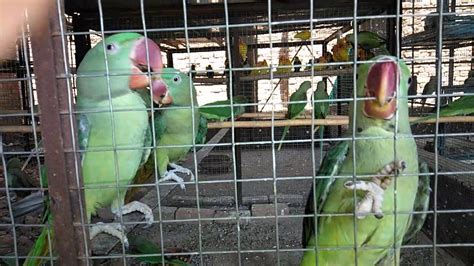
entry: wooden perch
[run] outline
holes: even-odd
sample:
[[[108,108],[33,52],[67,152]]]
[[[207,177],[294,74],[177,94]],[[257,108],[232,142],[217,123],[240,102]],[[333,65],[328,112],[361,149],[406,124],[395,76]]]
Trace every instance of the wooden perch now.
[[[259,120],[257,121],[233,121],[235,128],[259,128],[272,127],[272,121],[266,120]],[[325,119],[314,119],[314,125],[347,125],[349,122],[348,116],[329,116]],[[277,119],[273,122],[275,127],[294,126],[310,126],[312,123],[312,119],[306,118],[302,119],[285,120]],[[8,126],[0,126],[0,133],[33,133],[33,127],[26,125],[10,125]],[[440,117],[439,123],[474,123],[474,116],[454,116],[452,117]],[[221,128],[232,128],[232,121],[226,121],[224,122],[208,122],[208,128],[212,129]],[[430,119],[420,122],[420,124],[432,124],[436,123],[436,119]],[[421,117],[410,117],[410,122],[414,122]],[[280,114],[275,114],[275,118],[284,117]],[[36,131],[41,132],[40,126],[36,126]],[[247,114],[243,114],[241,117],[252,117]],[[270,119],[271,117],[262,116],[262,118]],[[259,116],[253,116],[256,118]]]
[[[346,125],[350,122],[347,116],[333,116],[326,119],[314,119],[314,125]],[[257,128],[272,127],[272,122],[272,121],[264,120],[266,121],[234,121],[234,128]],[[273,125],[276,127],[291,126],[310,126],[312,123],[312,119],[294,119],[292,120],[277,120],[273,121]],[[439,118],[439,123],[470,123],[474,122],[474,116],[455,116],[453,117],[443,117]],[[232,127],[232,121],[226,121],[224,122],[213,122],[208,124],[208,128],[223,128]],[[436,119],[428,119],[419,123],[428,124],[432,124],[436,123]],[[413,122],[419,119],[421,117],[410,117],[410,122]]]

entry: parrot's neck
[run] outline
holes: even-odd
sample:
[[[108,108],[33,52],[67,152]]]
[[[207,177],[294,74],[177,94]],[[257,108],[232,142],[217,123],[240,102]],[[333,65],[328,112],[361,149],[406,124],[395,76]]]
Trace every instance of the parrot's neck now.
[[[137,94],[131,91],[123,92],[118,94],[114,94],[111,98],[107,97],[84,97],[78,93],[77,102],[77,109],[81,110],[85,109],[89,111],[93,111],[93,108],[97,108],[104,109],[102,108],[110,109],[110,103],[112,106],[113,110],[117,110],[131,108],[137,108],[141,109],[145,108],[145,104],[142,98]]]

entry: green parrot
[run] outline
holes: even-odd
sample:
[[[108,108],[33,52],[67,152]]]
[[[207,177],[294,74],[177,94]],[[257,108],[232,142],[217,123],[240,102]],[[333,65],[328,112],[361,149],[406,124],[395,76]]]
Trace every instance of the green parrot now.
[[[156,141],[159,147],[160,140],[163,136],[175,131],[186,132],[182,139],[178,139],[172,140],[174,145],[182,145],[183,142],[190,144],[191,142],[189,138],[192,133],[191,122],[184,122],[192,119],[189,109],[185,110],[181,109],[170,109],[168,110],[159,110],[155,112],[154,119],[156,135]],[[197,145],[206,143],[207,128],[208,120],[212,120],[223,121],[231,118],[231,110],[230,106],[213,107],[219,105],[227,105],[231,102],[228,100],[209,103],[198,108],[199,112],[194,118],[199,120],[198,127],[195,138],[195,144]],[[134,180],[134,185],[148,183],[153,177],[155,170],[154,158],[150,157],[146,163],[140,168]],[[189,91],[189,87],[185,88],[189,83],[189,79],[185,78],[186,80],[178,88],[170,79],[169,88],[176,87],[175,92],[170,89],[170,94],[174,94],[179,95],[174,97],[179,97],[189,102],[184,104],[191,107],[191,99],[190,94],[184,92]],[[167,160],[174,164],[185,157],[190,149],[180,149],[181,156],[175,155],[171,158],[167,154],[161,157],[157,157],[157,163],[162,167],[158,171],[161,177],[167,171],[163,162]],[[127,193],[125,201],[126,203],[131,201],[140,195],[138,192],[141,187],[131,187]],[[242,96],[237,96],[233,98],[235,104],[248,103],[247,97]],[[234,118],[244,112],[244,107],[237,105],[234,109]],[[178,111],[182,114],[175,114],[176,118],[172,118],[173,111]],[[149,101],[150,97],[149,94],[142,96]],[[180,178],[178,178],[181,187],[185,187]],[[167,76],[173,72],[169,68]],[[197,105],[196,99],[192,98],[196,107]],[[163,113],[169,113],[170,115],[163,116]],[[192,172],[185,170],[187,175]],[[177,76],[179,71],[174,70]],[[192,93],[196,94],[194,88]],[[175,123],[176,120],[181,123]],[[197,151],[200,148],[195,147]],[[172,141],[167,138],[168,142]],[[172,103],[170,106],[174,106]]]
[[[290,97],[288,106],[287,119],[294,119],[298,116],[303,112],[306,105],[307,97],[307,92],[311,87],[311,82],[309,81],[303,81],[305,82],[301,83],[299,87]],[[285,126],[280,141],[283,141],[289,131],[290,126]],[[282,146],[283,142],[281,142],[278,147],[278,150],[280,150]]]
[[[423,89],[422,95],[430,96],[431,95],[436,92],[437,88],[437,80],[436,76],[431,76],[430,79],[425,85]],[[422,108],[425,106],[426,100],[429,98],[422,98],[421,100]]]
[[[177,164],[179,161],[184,160],[187,154],[191,148],[196,137],[199,132],[199,125],[203,123],[200,116],[195,88],[189,76],[173,68],[163,68],[161,75],[161,79],[164,83],[168,91],[156,101],[164,106],[154,117],[155,137],[157,147],[155,151],[155,155],[157,159],[158,172],[160,176],[160,181],[175,180],[183,190],[185,187],[184,180],[175,173],[183,173],[191,176],[191,182],[195,179],[191,171]],[[184,146],[182,147],[166,147],[168,146]],[[168,171],[168,166],[174,168]],[[203,138],[201,133],[198,140]]]
[[[362,48],[366,50],[377,48],[385,49],[384,45],[386,44],[386,40],[380,36],[376,33],[368,31],[362,31],[358,32],[357,37],[358,45]],[[355,42],[354,39],[354,34],[347,34],[345,37],[347,41],[349,41],[353,46]]]
[[[77,114],[78,142],[81,150],[85,150],[81,157],[85,204],[87,222],[91,221],[91,216],[95,214],[97,209],[109,206],[114,214],[122,215],[135,211],[142,212],[150,225],[153,221],[153,213],[147,205],[139,202],[134,202],[124,205],[125,193],[141,163],[146,160],[149,153],[144,147],[148,146],[146,140],[150,132],[146,107],[144,102],[135,90],[151,87],[157,98],[167,93],[165,85],[158,79],[152,78],[152,85],[148,76],[144,74],[148,62],[152,71],[159,72],[163,67],[160,50],[157,44],[136,33],[123,33],[111,36],[100,42],[86,54],[77,71]],[[53,235],[52,229],[45,227],[29,254],[24,265],[36,265],[41,262],[34,256],[49,256],[48,232]],[[90,228],[90,238],[94,237],[102,231],[117,237],[127,246],[128,242],[121,226],[97,224]],[[52,221],[52,215],[47,209],[44,221]],[[107,77],[103,74],[107,72],[107,66],[110,73],[118,74]],[[113,116],[109,109],[110,104],[113,108]],[[99,186],[116,186],[121,187],[96,187]]]
[[[315,91],[313,95],[313,100],[315,101],[313,107],[314,109],[314,115],[315,119],[325,119],[329,112],[329,103],[328,101],[322,102],[316,102],[316,101],[325,100],[329,100],[329,96],[326,90],[326,83],[323,81],[319,81],[317,85],[317,89]],[[323,138],[324,130],[324,126],[322,125],[323,126],[318,126],[315,128],[315,132],[319,130],[319,136],[321,140]]]
[[[357,260],[358,265],[374,265],[383,261],[393,263],[394,258],[399,263],[400,249],[395,249],[395,255],[390,252],[394,246],[400,247],[407,232],[413,233],[414,222],[419,222],[420,218],[415,219],[407,212],[412,212],[419,204],[415,204],[415,200],[423,201],[416,196],[420,193],[418,188],[419,176],[417,147],[411,132],[408,116],[408,104],[407,97],[410,73],[405,63],[390,56],[377,56],[374,63],[363,64],[358,67],[357,90],[357,97],[371,97],[376,99],[359,100],[355,106],[351,103],[349,129],[356,127],[356,140],[341,142],[327,153],[318,172],[314,192],[312,188],[307,201],[305,214],[318,215],[316,222],[314,217],[305,217],[303,224],[303,246],[309,249],[304,254],[301,265],[355,265]],[[393,177],[404,171],[404,176],[397,176],[396,202],[395,206]],[[395,124],[398,120],[397,140],[394,144]],[[352,179],[353,173],[357,176],[364,175],[370,176]],[[337,216],[333,214],[348,214],[345,216]],[[396,205],[396,216],[392,215]]]

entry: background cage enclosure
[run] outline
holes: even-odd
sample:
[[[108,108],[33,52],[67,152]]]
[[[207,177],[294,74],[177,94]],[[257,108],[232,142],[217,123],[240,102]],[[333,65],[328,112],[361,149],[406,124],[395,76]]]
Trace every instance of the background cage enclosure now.
[[[181,258],[194,265],[297,265],[304,252],[301,240],[305,203],[323,157],[334,144],[351,139],[353,128],[348,127],[348,107],[354,96],[355,72],[361,60],[352,55],[344,62],[325,62],[321,57],[334,49],[341,36],[352,33],[355,25],[361,31],[375,32],[386,40],[386,50],[405,61],[411,70],[412,84],[409,91],[409,114],[414,117],[435,113],[435,119],[412,126],[420,160],[428,163],[432,190],[426,223],[415,238],[401,248],[401,265],[474,265],[474,170],[473,115],[440,118],[438,107],[464,96],[473,96],[474,88],[474,2],[470,0],[419,0],[413,1],[339,0],[328,1],[192,0],[141,1],[109,0],[49,0],[48,19],[42,18],[43,24],[30,22],[35,18],[35,10],[25,10],[26,21],[15,40],[2,40],[14,47],[5,58],[0,58],[0,213],[0,258],[3,264],[19,265],[24,260],[44,226],[54,227],[55,253],[47,253],[45,258],[53,263],[60,261],[72,265],[87,263],[135,264],[148,255],[135,245],[144,239],[152,243],[155,263],[165,265],[158,257]],[[186,191],[172,182],[155,184],[157,176],[140,186],[134,198],[152,207],[155,219],[151,227],[143,229],[143,216],[133,213],[116,221],[108,208],[101,209],[91,222],[119,222],[125,228],[132,245],[127,250],[116,238],[102,233],[89,242],[83,211],[82,183],[77,138],[75,117],[76,69],[89,49],[94,46],[105,36],[122,32],[137,32],[159,43],[164,64],[191,75],[196,89],[199,106],[219,100],[233,99],[239,95],[246,96],[248,103],[232,103],[246,110],[233,120],[208,122],[207,143],[190,151],[184,165],[194,172],[197,182],[186,182]],[[314,120],[311,102],[307,103],[303,114],[291,121],[286,116],[289,97],[303,81],[311,81],[312,87],[308,92],[309,102],[319,80],[326,84],[330,100],[329,116],[322,120]],[[51,198],[54,223],[43,224],[41,210],[14,218],[15,204],[38,191]],[[281,150],[277,150],[284,125],[291,126]],[[40,167],[44,163],[48,169],[48,186],[40,177]],[[326,124],[322,139],[311,132],[319,124]],[[434,77],[434,92],[422,94],[430,77]],[[300,33],[310,34],[305,39]]]

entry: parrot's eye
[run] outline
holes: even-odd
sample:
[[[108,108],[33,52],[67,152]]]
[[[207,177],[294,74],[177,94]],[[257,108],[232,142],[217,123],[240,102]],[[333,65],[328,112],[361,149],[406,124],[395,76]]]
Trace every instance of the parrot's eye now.
[[[181,77],[179,75],[175,75],[173,78],[173,81],[176,83],[180,83],[181,81]]]
[[[117,46],[115,44],[111,43],[109,44],[107,44],[106,47],[107,51],[110,52],[115,52],[117,50]]]

